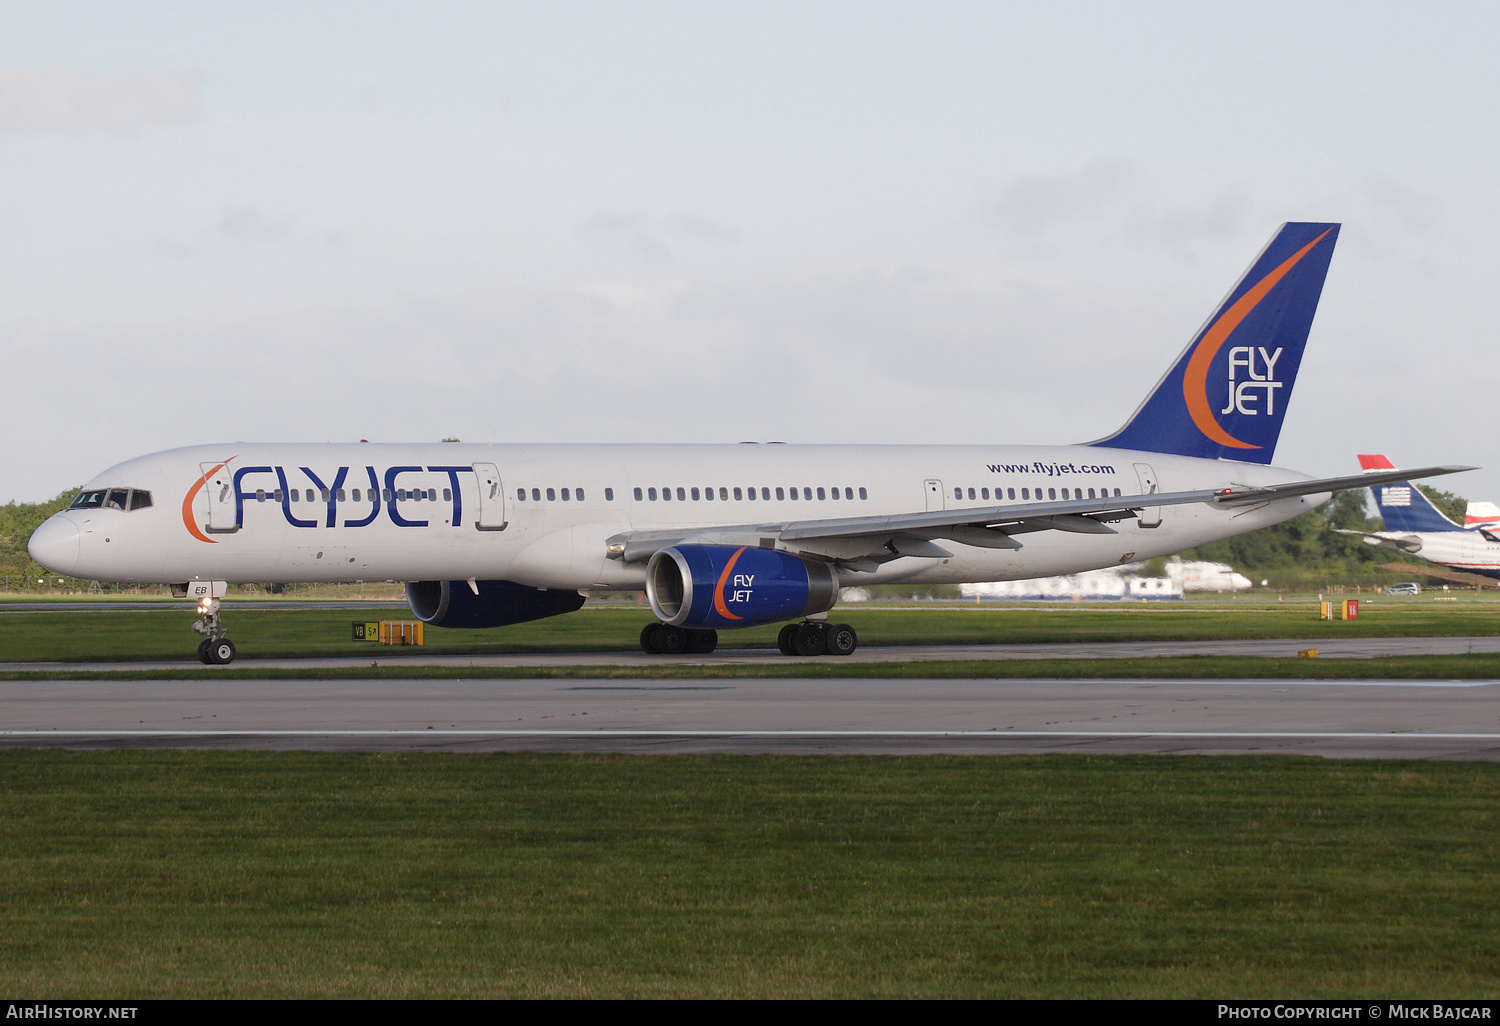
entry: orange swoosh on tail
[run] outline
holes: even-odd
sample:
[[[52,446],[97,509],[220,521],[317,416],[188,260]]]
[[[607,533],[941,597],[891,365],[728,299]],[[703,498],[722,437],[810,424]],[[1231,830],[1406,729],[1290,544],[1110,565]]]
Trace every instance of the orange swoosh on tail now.
[[[735,564],[745,550],[745,547],[740,547],[729,559],[718,580],[714,593],[713,599],[716,612],[725,619],[738,620],[743,618],[731,613],[727,608],[723,594],[726,583]]]
[[[192,511],[192,502],[199,491],[204,487],[208,478],[222,469],[235,457],[231,457],[201,476],[190,489],[183,500],[182,509],[182,517],[185,527],[191,535],[201,541],[213,544],[217,543],[215,539],[209,538],[200,531],[195,523]]]
[[[1249,290],[1226,311],[1206,332],[1190,358],[1183,378],[1183,391],[1188,411],[1195,424],[1207,438],[1222,445],[1244,449],[1253,449],[1262,447],[1241,441],[1228,434],[1214,418],[1206,393],[1206,382],[1211,363],[1224,342],[1265,296],[1296,264],[1330,232],[1330,228],[1300,249]]]

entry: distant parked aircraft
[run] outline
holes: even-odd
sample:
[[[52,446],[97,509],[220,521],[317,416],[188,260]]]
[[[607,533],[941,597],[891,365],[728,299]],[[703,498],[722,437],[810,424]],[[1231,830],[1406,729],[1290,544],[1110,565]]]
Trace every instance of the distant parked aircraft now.
[[[1500,578],[1500,533],[1487,526],[1463,527],[1450,520],[1410,481],[1388,481],[1388,476],[1397,469],[1386,456],[1370,454],[1357,456],[1361,466],[1369,473],[1379,475],[1383,483],[1370,488],[1386,529],[1378,532],[1350,531],[1341,532],[1362,535],[1368,543],[1385,547],[1459,571]],[[1491,503],[1470,503],[1468,520],[1473,518],[1477,506],[1495,508]],[[1478,521],[1489,525],[1494,521]]]

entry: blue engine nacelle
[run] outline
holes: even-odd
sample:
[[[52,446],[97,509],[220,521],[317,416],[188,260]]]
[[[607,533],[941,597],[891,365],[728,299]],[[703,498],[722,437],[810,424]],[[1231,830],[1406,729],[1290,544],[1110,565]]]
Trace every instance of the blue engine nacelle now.
[[[667,624],[692,628],[735,629],[782,621],[831,609],[837,601],[839,585],[836,572],[830,564],[810,561],[777,549],[720,545],[678,545],[655,552],[647,568],[647,593],[654,613]]]
[[[476,582],[477,594],[466,581],[440,581],[408,582],[405,586],[408,603],[413,613],[426,624],[449,628],[487,628],[519,623],[575,611],[584,604],[584,597],[576,591],[538,589],[502,580]]]

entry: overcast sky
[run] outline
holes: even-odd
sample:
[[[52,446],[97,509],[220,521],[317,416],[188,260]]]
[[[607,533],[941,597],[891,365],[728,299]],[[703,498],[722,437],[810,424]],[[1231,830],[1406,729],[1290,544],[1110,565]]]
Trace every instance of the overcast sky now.
[[[1437,483],[1471,497],[1500,500],[1495,324],[1500,318],[1499,6],[1491,4],[729,3],[23,3],[8,0],[0,43],[0,501],[45,499],[128,457],[185,444],[233,440],[514,441],[1074,442],[1106,435],[1124,421],[1281,221],[1334,219],[1345,223],[1275,462],[1319,475],[1355,472],[1355,452],[1385,452],[1399,464],[1476,463],[1485,470]]]

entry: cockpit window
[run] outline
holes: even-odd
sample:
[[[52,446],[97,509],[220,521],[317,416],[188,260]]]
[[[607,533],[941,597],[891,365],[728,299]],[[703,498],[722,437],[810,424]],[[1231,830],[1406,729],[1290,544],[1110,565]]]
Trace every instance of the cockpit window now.
[[[102,507],[108,490],[87,490],[80,493],[71,504],[69,508],[82,509],[89,509]]]
[[[84,490],[74,499],[68,508],[83,509],[111,508],[122,510],[135,510],[152,507],[151,493],[147,491],[122,488]]]

